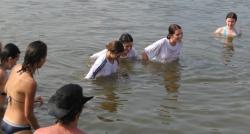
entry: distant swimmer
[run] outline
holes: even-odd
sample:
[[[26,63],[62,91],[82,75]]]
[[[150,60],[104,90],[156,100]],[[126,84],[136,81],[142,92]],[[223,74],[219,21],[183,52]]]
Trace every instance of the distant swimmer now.
[[[120,57],[124,50],[124,49],[123,45],[121,41],[116,40],[114,41],[109,42],[106,46],[107,51],[106,52],[101,54],[95,61],[91,68],[90,69],[88,73],[85,77],[85,79],[94,79],[97,77],[104,76],[108,76],[112,74],[117,72],[118,68],[119,61]]]
[[[171,62],[178,59],[179,56],[181,51],[182,45],[183,32],[181,26],[180,26],[176,24],[171,24],[168,29],[169,32],[167,36],[157,41],[150,45],[145,48],[143,53],[142,54],[142,59],[145,61],[154,61],[163,63],[170,62]]]
[[[237,21],[237,17],[236,13],[232,12],[229,12],[226,16],[226,26],[220,27],[215,30],[214,33],[217,36],[223,36],[227,38],[229,37],[229,42],[235,37],[239,36],[241,35],[241,31],[240,30],[235,28],[236,23]]]

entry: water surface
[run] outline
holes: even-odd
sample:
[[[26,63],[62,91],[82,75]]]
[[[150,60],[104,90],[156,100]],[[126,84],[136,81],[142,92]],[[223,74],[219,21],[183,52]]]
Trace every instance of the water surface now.
[[[166,1],[156,0],[128,0],[124,1],[120,0],[113,1],[101,0],[45,0],[41,1],[31,0],[0,0],[0,39],[4,44],[10,42],[16,43],[22,51],[22,58],[28,43],[38,39],[47,43],[49,48],[47,62],[36,76],[38,83],[37,95],[42,95],[46,102],[56,89],[66,83],[78,83],[83,87],[85,95],[95,95],[94,99],[87,104],[80,118],[79,127],[90,134],[149,134],[153,133],[160,134],[248,134],[250,122],[250,104],[249,97],[250,75],[249,44],[250,40],[249,33],[250,22],[249,13],[250,2],[246,0],[237,1],[217,0],[202,1],[198,0],[185,0],[181,1],[171,0]],[[117,39],[122,32],[130,32],[134,38],[135,48],[140,52],[148,45],[168,34],[167,28],[172,23],[176,23],[182,26],[184,34],[183,43],[183,51],[179,61],[164,65],[155,63],[145,64],[139,61],[121,61],[120,75],[94,81],[89,81],[82,79],[88,71],[88,55],[103,49],[106,43],[113,39]],[[238,15],[237,26],[242,29],[243,34],[241,38],[234,39],[233,44],[234,52],[231,48],[223,48],[223,41],[212,36],[212,32],[218,27],[225,25],[225,17],[228,11],[235,11]],[[38,120],[43,127],[54,123],[53,117],[47,115],[47,107],[44,105],[35,109]]]

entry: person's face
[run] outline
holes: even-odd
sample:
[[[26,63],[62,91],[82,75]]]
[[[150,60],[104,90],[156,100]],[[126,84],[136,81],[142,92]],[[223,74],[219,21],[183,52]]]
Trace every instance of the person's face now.
[[[175,42],[181,41],[183,37],[183,34],[182,29],[178,29],[174,31],[176,32],[171,36],[172,41]]]
[[[236,20],[232,18],[227,18],[226,20],[226,24],[229,28],[233,28],[236,22]]]
[[[15,66],[18,60],[19,60],[20,54],[18,54],[17,57],[13,58],[9,57],[8,62],[9,64],[8,69],[10,69],[14,66]]]
[[[133,46],[133,42],[125,42],[127,43],[123,43],[124,51],[123,53],[127,55],[132,48]]]

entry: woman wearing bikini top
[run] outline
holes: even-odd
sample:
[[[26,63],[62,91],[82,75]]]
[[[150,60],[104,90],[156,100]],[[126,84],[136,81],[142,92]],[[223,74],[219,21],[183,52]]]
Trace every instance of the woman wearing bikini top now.
[[[217,28],[214,32],[215,36],[222,36],[228,39],[228,42],[232,42],[234,37],[237,37],[241,35],[241,31],[240,30],[235,28],[235,27],[237,20],[237,14],[233,12],[229,12],[226,16],[226,26],[221,27]]]
[[[33,104],[35,101],[35,96],[37,85],[36,81],[33,76],[35,74],[36,70],[42,67],[46,60],[47,52],[47,45],[41,41],[35,41],[31,43],[27,48],[23,62],[23,64],[18,64],[14,66],[6,83],[5,90],[7,94],[8,100],[7,108],[2,121],[1,126],[2,131],[7,134],[10,134],[18,132],[19,133],[32,134],[32,128],[35,130],[39,128],[39,125],[35,116],[33,112]]]

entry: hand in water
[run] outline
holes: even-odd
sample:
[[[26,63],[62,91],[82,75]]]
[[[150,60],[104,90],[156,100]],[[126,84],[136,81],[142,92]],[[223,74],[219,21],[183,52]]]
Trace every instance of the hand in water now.
[[[38,96],[36,97],[35,98],[35,103],[39,102],[41,104],[38,106],[42,106],[44,102],[43,103],[43,99],[42,96]]]

